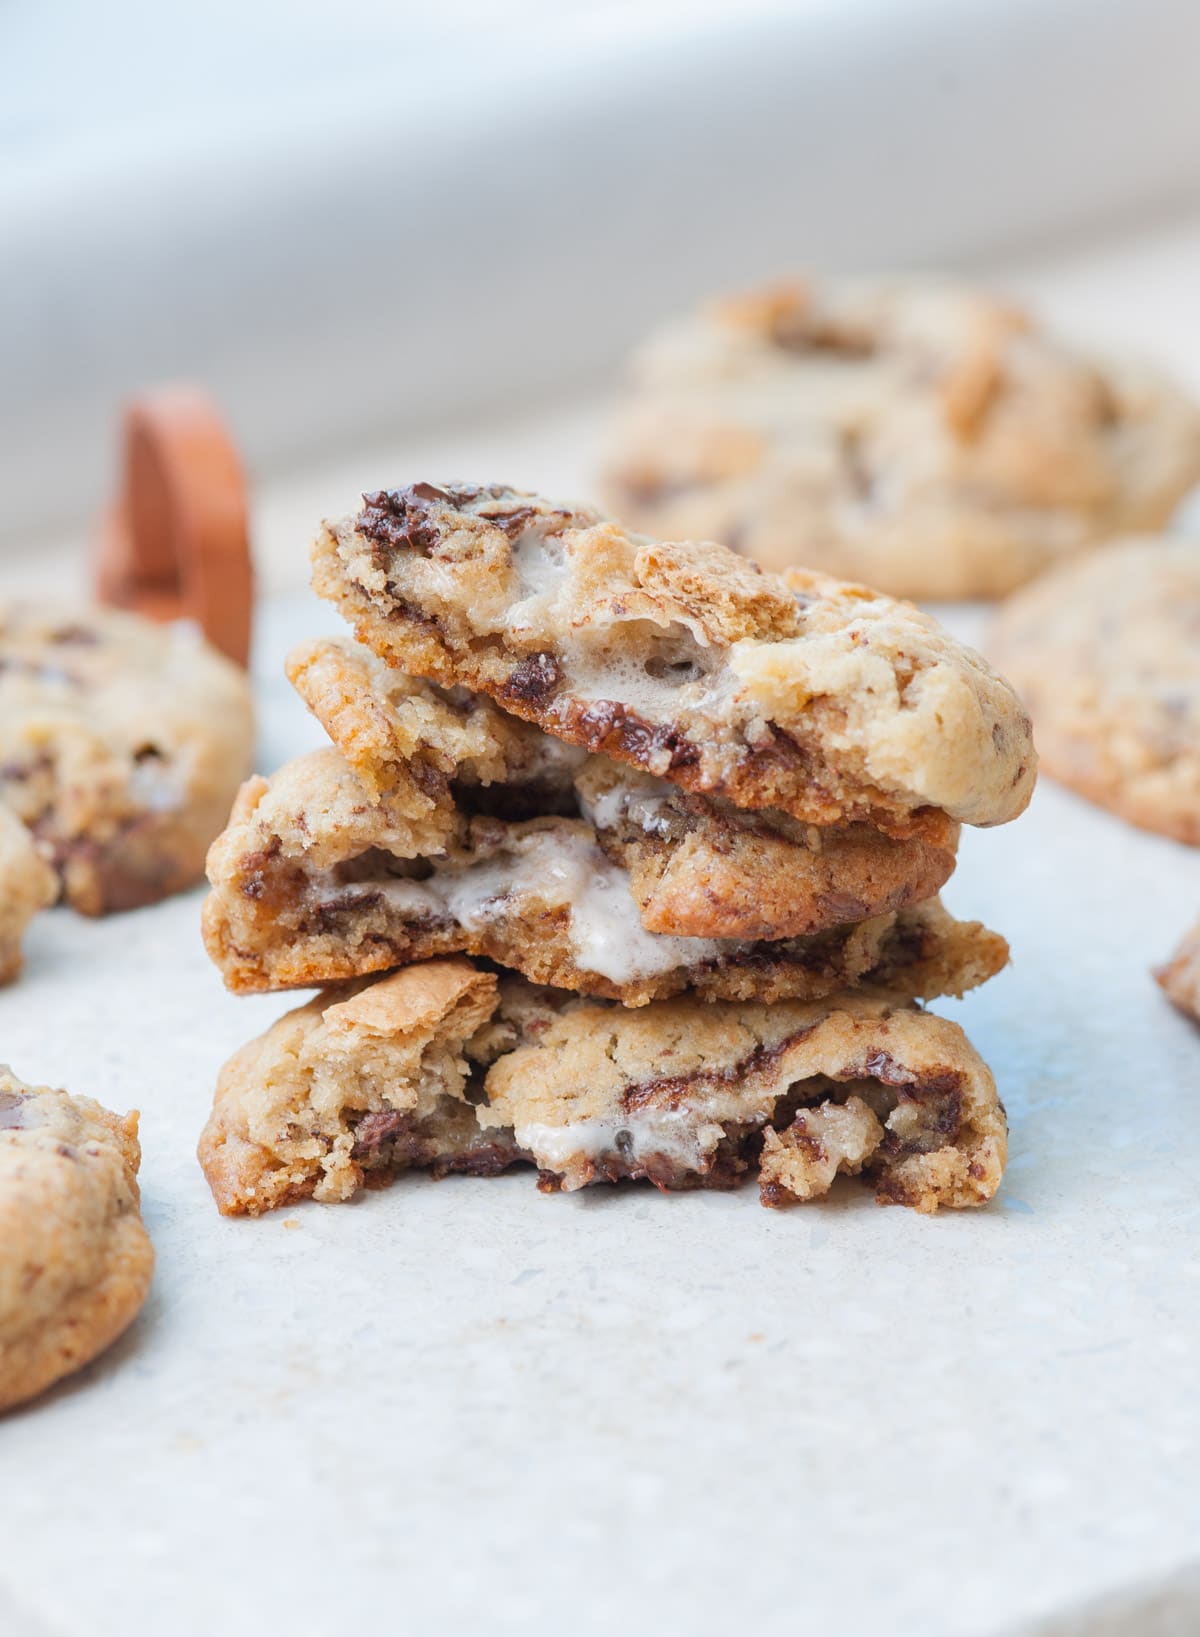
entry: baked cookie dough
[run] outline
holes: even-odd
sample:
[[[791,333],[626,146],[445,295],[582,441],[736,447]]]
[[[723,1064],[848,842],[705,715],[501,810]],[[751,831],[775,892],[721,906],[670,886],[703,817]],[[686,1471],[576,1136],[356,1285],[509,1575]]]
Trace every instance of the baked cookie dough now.
[[[131,1322],[145,1301],[153,1266],[153,1251],[139,1213],[137,1115],[119,1117],[88,1098],[74,1098],[63,1091],[25,1085],[6,1069],[0,1069],[0,1411],[30,1398],[99,1355]]]
[[[1183,939],[1168,964],[1155,973],[1157,980],[1172,1003],[1182,1012],[1200,1022],[1200,922]]]
[[[192,884],[202,873],[205,850],[222,826],[238,784],[249,770],[254,730],[249,690],[244,673],[189,632],[107,609],[68,614],[53,606],[0,605],[0,803],[7,803],[31,830],[57,873],[61,897],[79,911],[93,915],[149,904]]]
[[[228,828],[209,851],[211,891],[201,916],[206,947],[229,988],[238,992],[312,986],[364,975],[438,955],[467,954],[486,957],[541,982],[638,1005],[689,988],[713,999],[813,998],[871,977],[922,998],[964,991],[991,976],[1008,958],[1005,942],[976,923],[955,922],[934,899],[892,913],[837,924],[813,936],[764,939],[679,937],[646,931],[628,873],[602,849],[590,824],[555,816],[514,821],[488,816],[464,817],[451,840],[440,820],[431,846],[424,815],[414,824],[366,791],[335,748],[328,747],[295,760],[268,780],[250,779],[238,796]]]
[[[1042,765],[1051,776],[1140,827],[1200,846],[1200,542],[1162,537],[1114,544],[1062,567],[1014,597],[1000,613],[991,633],[990,650],[1022,695],[1033,717]]]
[[[448,686],[463,685],[562,739],[738,808],[775,809],[817,826],[862,822],[897,837],[944,829],[946,819],[989,826],[1015,818],[1028,803],[1036,771],[1028,720],[1010,688],[984,661],[914,608],[820,575],[804,575],[790,586],[715,543],[663,543],[628,534],[593,511],[568,509],[504,487],[420,485],[368,495],[360,513],[323,529],[313,547],[314,587],[339,607],[361,639],[390,664]]]
[[[926,598],[992,597],[1005,594],[1072,552],[1118,534],[1161,528],[1200,475],[1200,411],[1176,386],[1130,362],[1090,360],[1037,330],[1023,312],[968,286],[947,281],[893,280],[820,284],[797,282],[714,303],[650,339],[635,360],[630,400],[615,431],[604,488],[607,502],[625,523],[663,538],[718,538],[771,569],[800,565],[868,583],[895,595]]]
[[[0,985],[18,976],[22,963],[21,941],[27,926],[37,911],[52,903],[57,895],[57,879],[40,855],[31,834],[11,810],[0,801]]]
[[[632,1013],[582,1004],[539,1028],[535,1040],[503,1056],[488,1072],[477,1114],[485,1129],[507,1129],[540,1168],[542,1188],[574,1190],[596,1181],[647,1178],[662,1188],[731,1186],[757,1166],[762,1203],[774,1207],[824,1196],[838,1173],[868,1173],[881,1203],[903,1203],[922,1211],[984,1204],[1000,1183],[1006,1160],[1007,1122],[991,1075],[958,1026],[918,1010],[886,991],[855,990],[813,1004],[705,1005],[685,996]]]
[[[773,1206],[821,1198],[839,1173],[867,1175],[881,1203],[904,1203],[922,1211],[984,1203],[998,1187],[1006,1159],[1006,1121],[990,1074],[957,1027],[884,992],[855,991],[816,1004],[734,1005],[683,997],[631,1011],[485,972],[453,959],[416,965],[377,981],[330,990],[283,1018],[226,1064],[198,1152],[217,1204],[224,1214],[255,1214],[309,1195],[334,1202],[410,1168],[493,1175],[520,1161],[536,1164],[543,1191],[573,1190],[595,1182],[648,1179],[662,1189],[731,1187],[757,1171],[762,1203]]]
[[[375,982],[331,989],[277,1021],[266,1033],[237,1052],[221,1071],[212,1114],[199,1143],[199,1158],[219,1209],[226,1215],[255,1214],[310,1196],[326,1202],[344,1200],[363,1186],[384,1181],[409,1168],[494,1174],[521,1157],[507,1134],[482,1131],[466,1093],[472,1070],[464,1055],[464,1044],[491,1016],[497,1001],[497,977],[461,961],[435,961],[409,967]]]
[[[554,815],[587,819],[606,858],[625,871],[646,931],[685,937],[757,939],[813,935],[843,923],[868,919],[923,901],[936,893],[954,870],[959,826],[929,817],[921,833],[900,841],[862,824],[821,828],[766,809],[745,813],[725,801],[691,794],[662,779],[573,747],[500,710],[484,697],[438,687],[390,668],[349,640],[317,639],[292,651],[287,674],[375,802],[419,836],[423,853],[465,839],[467,819],[484,815],[509,820]]]

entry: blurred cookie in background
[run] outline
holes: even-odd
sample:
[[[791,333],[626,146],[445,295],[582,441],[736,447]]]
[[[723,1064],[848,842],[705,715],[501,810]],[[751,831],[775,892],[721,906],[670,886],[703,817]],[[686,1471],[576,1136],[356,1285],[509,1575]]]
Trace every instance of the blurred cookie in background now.
[[[137,1113],[121,1117],[89,1098],[25,1084],[0,1065],[0,1412],[32,1397],[92,1360],[124,1331],[143,1306],[150,1284],[155,1255],[141,1218],[137,1174],[140,1162]]]
[[[1047,774],[1140,827],[1200,846],[1200,542],[1166,538],[1128,540],[1066,564],[1009,600],[994,624],[988,653],[1021,694],[1031,714],[1041,767]]]
[[[0,605],[0,798],[23,820],[58,877],[57,896],[84,914],[96,915],[153,903],[199,880],[207,846],[222,828],[239,783],[249,770],[253,745],[253,714],[247,675],[187,627],[155,624],[135,614],[99,609],[72,611],[47,603]]]
[[[802,566],[860,580],[896,596],[939,599],[1003,596],[1078,549],[1123,534],[1161,528],[1200,475],[1200,408],[1170,382],[1132,363],[1084,358],[1038,330],[1027,315],[979,290],[951,281],[890,279],[822,284],[793,283],[715,302],[661,330],[635,356],[629,400],[616,428],[604,478],[605,500],[624,522],[661,538],[716,538],[773,570]]]

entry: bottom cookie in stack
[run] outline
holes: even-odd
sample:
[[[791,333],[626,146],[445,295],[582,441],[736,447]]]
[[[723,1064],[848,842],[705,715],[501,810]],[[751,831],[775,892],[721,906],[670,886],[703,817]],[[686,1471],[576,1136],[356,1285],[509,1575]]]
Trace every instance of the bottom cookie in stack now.
[[[687,994],[633,1009],[535,985],[462,959],[419,962],[382,978],[338,985],[282,1018],[226,1063],[198,1153],[221,1212],[253,1215],[305,1197],[336,1202],[409,1169],[494,1175],[517,1163],[536,1166],[543,1191],[574,1190],[595,1182],[646,1179],[662,1189],[731,1188],[756,1173],[763,1204],[777,1206],[823,1197],[839,1173],[865,1176],[881,1203],[904,1203],[924,1212],[986,1203],[1000,1182],[1006,1158],[1006,1122],[992,1076],[959,1027],[884,989],[854,989],[815,1001],[707,1002]]]

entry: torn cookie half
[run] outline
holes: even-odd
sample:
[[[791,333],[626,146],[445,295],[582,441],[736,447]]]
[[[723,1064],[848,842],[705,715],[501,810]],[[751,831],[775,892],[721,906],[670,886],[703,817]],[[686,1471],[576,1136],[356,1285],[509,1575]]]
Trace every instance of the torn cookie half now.
[[[1010,687],[978,656],[913,607],[822,575],[801,575],[792,585],[712,542],[661,542],[628,533],[593,510],[565,507],[505,486],[418,484],[368,495],[360,512],[322,530],[313,547],[314,588],[338,606],[363,641],[392,665],[445,684],[466,686],[570,743],[604,754],[695,792],[725,798],[741,808],[774,808],[819,825],[865,822],[894,836],[918,834],[932,817],[990,826],[1016,817],[1029,802],[1036,769],[1028,718]]]
[[[219,1209],[226,1215],[256,1214],[308,1196],[336,1202],[410,1168],[492,1174],[521,1158],[508,1133],[482,1131],[467,1096],[475,1070],[464,1054],[464,1043],[490,1019],[497,1003],[497,977],[461,961],[436,961],[412,966],[375,982],[331,989],[277,1021],[267,1032],[234,1055],[220,1073],[212,1114],[199,1143],[199,1158]]]
[[[923,1211],[985,1203],[1000,1183],[1006,1156],[1006,1121],[990,1073],[957,1027],[883,991],[842,993],[816,1004],[708,1004],[686,996],[631,1012],[446,959],[417,965],[373,982],[333,988],[280,1020],[226,1064],[198,1153],[215,1198],[224,1214],[255,1214],[306,1196],[335,1202],[408,1169],[493,1175],[520,1161],[537,1165],[543,1191],[574,1190],[599,1181],[649,1180],[661,1189],[728,1188],[757,1173],[763,1204],[775,1206],[823,1197],[838,1174],[866,1175],[881,1203],[903,1203]]]
[[[954,868],[960,826],[931,817],[919,835],[899,840],[863,824],[819,827],[766,808],[746,813],[725,800],[701,796],[604,756],[588,754],[498,709],[485,697],[407,677],[347,639],[315,639],[292,651],[287,674],[365,789],[393,820],[409,825],[427,853],[461,835],[467,818],[484,815],[510,820],[554,815],[586,818],[607,858],[625,870],[646,931],[683,937],[753,939],[809,936],[844,923],[863,921],[928,899],[944,885]]]
[[[822,1197],[839,1173],[868,1175],[881,1203],[903,1203],[922,1211],[986,1203],[1000,1182],[1006,1159],[1006,1121],[991,1074],[959,1027],[886,992],[856,990],[813,1003],[763,1005],[699,1004],[685,996],[636,1011],[584,1004],[542,1026],[535,1041],[499,1058],[488,1074],[478,1119],[487,1127],[508,1130],[539,1167],[543,1188],[573,1190],[594,1182],[644,1178],[665,1189],[732,1186],[756,1170],[763,1204],[777,1206]]]
[[[229,988],[241,992],[312,986],[370,974],[439,955],[466,954],[492,959],[532,980],[636,1005],[689,988],[710,999],[813,998],[870,978],[920,998],[962,992],[991,977],[1008,959],[1005,941],[979,925],[954,921],[934,898],[895,912],[834,925],[812,936],[763,939],[685,937],[647,932],[625,868],[606,853],[587,822],[558,816],[514,821],[457,812],[438,838],[371,797],[336,751],[329,747],[290,763],[270,780],[254,779],[242,788],[227,830],[209,852],[211,891],[201,918],[206,946]]]

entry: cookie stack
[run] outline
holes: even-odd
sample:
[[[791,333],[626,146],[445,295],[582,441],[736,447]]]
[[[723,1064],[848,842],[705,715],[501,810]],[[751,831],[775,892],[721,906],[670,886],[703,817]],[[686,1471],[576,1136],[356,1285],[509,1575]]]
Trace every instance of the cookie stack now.
[[[229,826],[210,851],[205,945],[235,992],[321,986],[321,993],[237,1054],[223,1071],[200,1156],[221,1210],[255,1213],[306,1195],[335,1200],[408,1167],[487,1173],[532,1162],[545,1189],[644,1177],[663,1187],[728,1187],[756,1169],[764,1204],[821,1196],[839,1172],[869,1174],[879,1199],[928,1209],[984,1203],[1003,1174],[1006,1124],[990,1073],[957,1027],[922,1010],[919,1002],[975,987],[1006,963],[1004,939],[951,917],[936,897],[954,866],[960,824],[1002,824],[1025,809],[1035,778],[1029,723],[1007,683],[914,607],[811,573],[769,576],[721,546],[634,537],[600,515],[502,487],[419,485],[367,496],[360,513],[322,531],[314,547],[315,587],[347,616],[360,641],[311,641],[289,656],[288,674],[332,743],[241,789]]]

